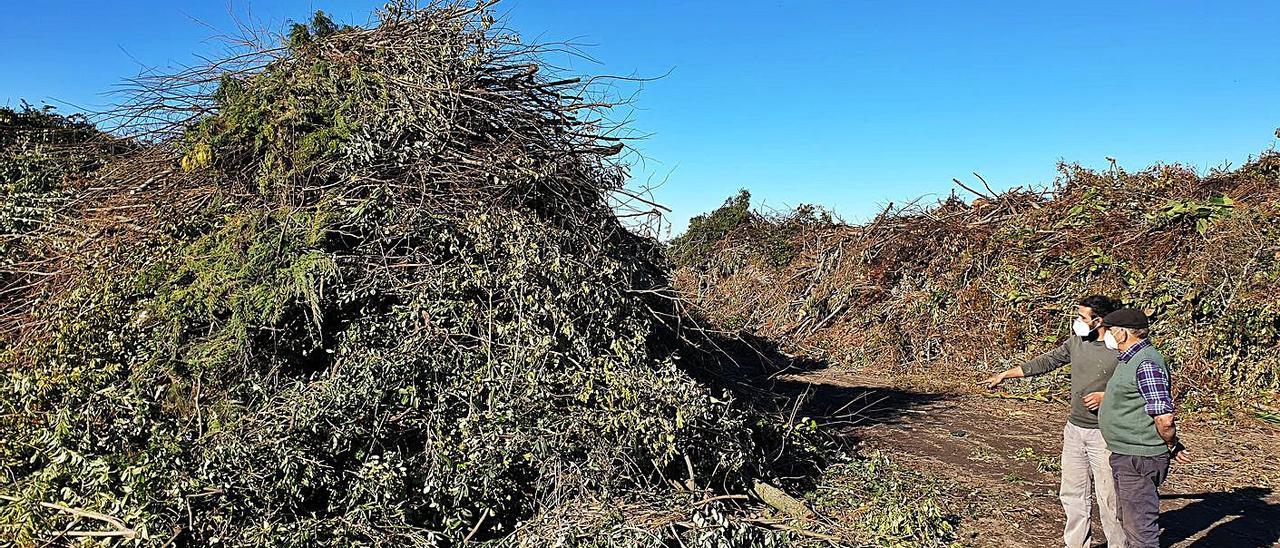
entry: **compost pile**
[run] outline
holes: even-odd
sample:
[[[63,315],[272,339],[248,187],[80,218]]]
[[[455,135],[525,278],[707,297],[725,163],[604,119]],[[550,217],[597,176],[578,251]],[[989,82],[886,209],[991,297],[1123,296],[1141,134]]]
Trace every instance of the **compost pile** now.
[[[199,545],[449,545],[469,540],[654,543],[653,529],[688,515],[665,510],[677,484],[698,497],[746,491],[756,479],[772,480],[770,462],[802,463],[813,457],[803,439],[690,374],[696,365],[680,332],[660,245],[621,226],[614,206],[625,197],[626,169],[592,80],[565,79],[500,26],[484,6],[391,4],[372,28],[339,26],[323,16],[292,28],[282,45],[257,49],[176,75],[151,75],[134,82],[135,99],[109,120],[132,137],[123,143],[80,122],[37,111],[5,112],[0,342],[0,535],[26,545],[66,539],[143,539]],[[704,512],[697,536],[738,527]],[[630,505],[649,509],[626,517],[612,511]],[[658,525],[634,524],[636,514]]]
[[[1068,335],[1077,300],[1088,294],[1108,294],[1154,315],[1154,341],[1172,362],[1179,397],[1208,404],[1259,403],[1280,388],[1280,154],[1269,150],[1236,169],[1221,169],[1202,175],[1180,165],[1160,165],[1133,173],[1115,166],[1102,172],[1061,164],[1059,180],[1045,190],[1017,188],[996,194],[981,181],[962,185],[971,202],[954,194],[932,205],[890,206],[866,225],[843,225],[814,207],[767,215],[752,210],[746,193],[692,222],[688,233],[672,242],[672,256],[681,264],[674,281],[720,324],[783,341],[790,349],[887,372],[973,380],[1050,348]],[[1053,396],[1043,392],[1050,384],[1019,383],[1030,395]]]

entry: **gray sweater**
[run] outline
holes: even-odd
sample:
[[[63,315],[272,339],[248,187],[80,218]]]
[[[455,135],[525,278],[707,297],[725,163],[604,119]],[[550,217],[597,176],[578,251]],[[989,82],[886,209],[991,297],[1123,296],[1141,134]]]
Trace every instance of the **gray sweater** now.
[[[1035,376],[1053,371],[1070,363],[1071,389],[1071,409],[1069,422],[1082,428],[1097,429],[1099,425],[1097,412],[1088,410],[1083,403],[1083,396],[1093,392],[1104,392],[1107,384],[1117,366],[1118,352],[1107,348],[1101,340],[1088,340],[1072,335],[1060,346],[1024,363],[1022,369],[1025,376]]]

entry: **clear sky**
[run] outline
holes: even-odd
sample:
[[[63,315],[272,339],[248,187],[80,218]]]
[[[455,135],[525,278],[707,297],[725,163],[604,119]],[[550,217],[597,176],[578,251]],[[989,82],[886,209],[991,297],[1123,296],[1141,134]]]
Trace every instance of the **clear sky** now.
[[[1249,155],[1277,145],[1274,131],[1280,122],[1280,3],[1268,0],[1094,2],[694,1],[505,0],[498,8],[527,40],[576,40],[600,63],[579,63],[573,68],[592,73],[666,77],[646,84],[631,109],[621,113],[647,138],[635,144],[648,159],[635,170],[641,180],[666,181],[655,196],[673,209],[670,219],[677,233],[691,216],[712,208],[743,187],[769,207],[822,203],[851,221],[865,220],[887,202],[950,192],[952,177],[971,180],[975,170],[997,187],[1051,182],[1058,159],[1102,168],[1108,155],[1135,169],[1156,162],[1180,162],[1205,169],[1229,162],[1237,166]],[[287,18],[305,19],[318,8],[347,23],[366,23],[378,2],[363,0],[245,1],[63,0],[56,2],[5,2],[0,40],[0,103],[64,101],[92,108],[109,102],[102,94],[141,66],[191,62],[193,53],[213,51],[209,36],[232,28],[229,12],[244,13],[279,29]]]

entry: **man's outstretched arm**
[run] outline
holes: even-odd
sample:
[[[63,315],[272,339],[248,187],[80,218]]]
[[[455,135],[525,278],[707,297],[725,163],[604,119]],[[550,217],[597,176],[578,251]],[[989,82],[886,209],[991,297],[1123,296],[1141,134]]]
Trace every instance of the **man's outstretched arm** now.
[[[1015,366],[993,375],[982,382],[984,384],[989,388],[994,388],[1001,384],[1003,381],[1012,378],[1021,378],[1026,376],[1023,370],[1022,366]]]
[[[1066,342],[1050,351],[1028,361],[1022,365],[1015,366],[995,374],[982,382],[989,388],[994,388],[1007,379],[1039,375],[1055,370],[1069,363],[1071,356]]]

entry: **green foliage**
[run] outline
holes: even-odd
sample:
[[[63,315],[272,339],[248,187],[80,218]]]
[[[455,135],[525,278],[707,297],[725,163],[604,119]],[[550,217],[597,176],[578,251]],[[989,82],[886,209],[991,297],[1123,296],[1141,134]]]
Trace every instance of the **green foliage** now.
[[[716,245],[732,231],[749,222],[751,218],[750,199],[750,192],[744,189],[735,196],[729,198],[718,208],[709,213],[696,216],[691,219],[685,232],[671,241],[669,245],[674,262],[678,264],[695,264],[710,257],[715,250]]]
[[[103,272],[65,303],[56,337],[32,351],[41,369],[13,371],[0,387],[36,415],[8,408],[7,438],[0,446],[9,474],[22,479],[22,500],[56,500],[122,517],[160,537],[172,531],[170,508],[200,515],[186,536],[237,545],[272,539],[285,544],[369,542],[392,537],[428,543],[465,534],[481,511],[497,516],[529,516],[546,498],[590,490],[616,496],[637,485],[659,485],[660,472],[679,469],[686,454],[708,475],[745,471],[759,454],[744,417],[688,379],[670,358],[657,363],[649,347],[655,334],[645,305],[625,289],[633,286],[634,267],[622,257],[599,256],[584,261],[580,251],[600,244],[513,213],[423,222],[420,233],[432,235],[412,287],[369,290],[363,262],[335,258],[312,227],[326,212],[283,218],[249,212],[228,217],[213,231],[180,250],[173,264],[141,270],[131,278]],[[61,517],[8,506],[0,511],[20,539],[34,539]],[[506,533],[511,522],[494,518],[490,535]],[[156,281],[155,270],[171,273]]]
[[[687,539],[679,540],[682,545],[691,547],[714,548],[775,548],[788,545],[786,536],[777,532],[747,523],[735,518],[732,512],[718,504],[702,506],[693,515],[690,521],[693,527]]]
[[[109,515],[134,538],[161,544],[252,546],[455,545],[466,539],[503,542],[527,519],[578,501],[625,502],[645,492],[668,493],[675,478],[733,491],[771,474],[773,461],[800,466],[819,459],[808,431],[794,433],[693,377],[700,366],[676,326],[659,244],[624,230],[605,197],[620,184],[620,168],[606,159],[617,149],[591,138],[599,128],[566,115],[582,110],[554,75],[512,78],[538,59],[495,30],[486,11],[438,6],[421,11],[399,9],[380,28],[348,33],[319,16],[305,31],[306,41],[255,73],[227,75],[208,100],[213,112],[192,122],[180,140],[151,144],[144,154],[107,157],[112,173],[151,182],[121,193],[91,177],[70,190],[120,214],[66,216],[73,229],[53,242],[78,251],[37,257],[61,271],[56,284],[38,285],[19,330],[3,339],[8,367],[0,379],[1,535],[23,545],[58,542],[60,531],[113,527],[58,510],[63,507]],[[761,532],[707,514],[715,538],[762,539]]]
[[[1106,213],[1107,208],[1106,195],[1098,188],[1088,188],[1082,194],[1067,210],[1057,223],[1056,229],[1077,228],[1085,228],[1096,222],[1098,218]]]
[[[882,454],[874,453],[865,458],[834,466],[827,471],[826,480],[814,495],[815,510],[836,519],[840,524],[853,530],[853,535],[869,545],[904,547],[948,546],[955,538],[955,518],[939,501],[941,493],[939,484],[916,472],[901,468]]]
[[[1235,204],[1232,199],[1224,195],[1219,195],[1202,202],[1194,200],[1172,200],[1168,202],[1157,211],[1157,217],[1172,223],[1182,223],[1187,222],[1194,223],[1196,231],[1202,235],[1206,232],[1213,222],[1229,215]]]
[[[309,25],[302,23],[291,23],[286,38],[286,42],[289,48],[296,51],[310,46],[317,40],[322,40],[340,32],[349,32],[357,29],[349,25],[340,25],[332,21],[332,19],[322,11],[316,11]]]
[[[1057,472],[1061,470],[1060,458],[1050,454],[1043,454],[1037,453],[1032,447],[1023,447],[1013,454],[1013,459],[1035,463],[1038,471],[1043,472]]]
[[[301,63],[276,63],[261,73],[244,78],[224,76],[214,97],[220,115],[205,118],[186,136],[181,164],[184,171],[193,172],[212,167],[256,183],[252,189],[265,194],[298,178],[311,178],[322,172],[341,169],[342,154],[359,125],[354,122],[360,99],[383,96],[380,78],[366,73],[355,63],[320,58]]]
[[[812,227],[830,225],[835,221],[829,212],[810,205],[802,205],[789,212],[772,215],[763,214],[751,208],[751,194],[746,190],[740,190],[738,194],[727,199],[722,206],[711,212],[691,218],[688,229],[669,243],[668,254],[676,265],[696,268],[708,265],[729,255],[739,256],[746,261],[758,260],[771,267],[783,267],[790,263],[799,251],[795,239]]]

